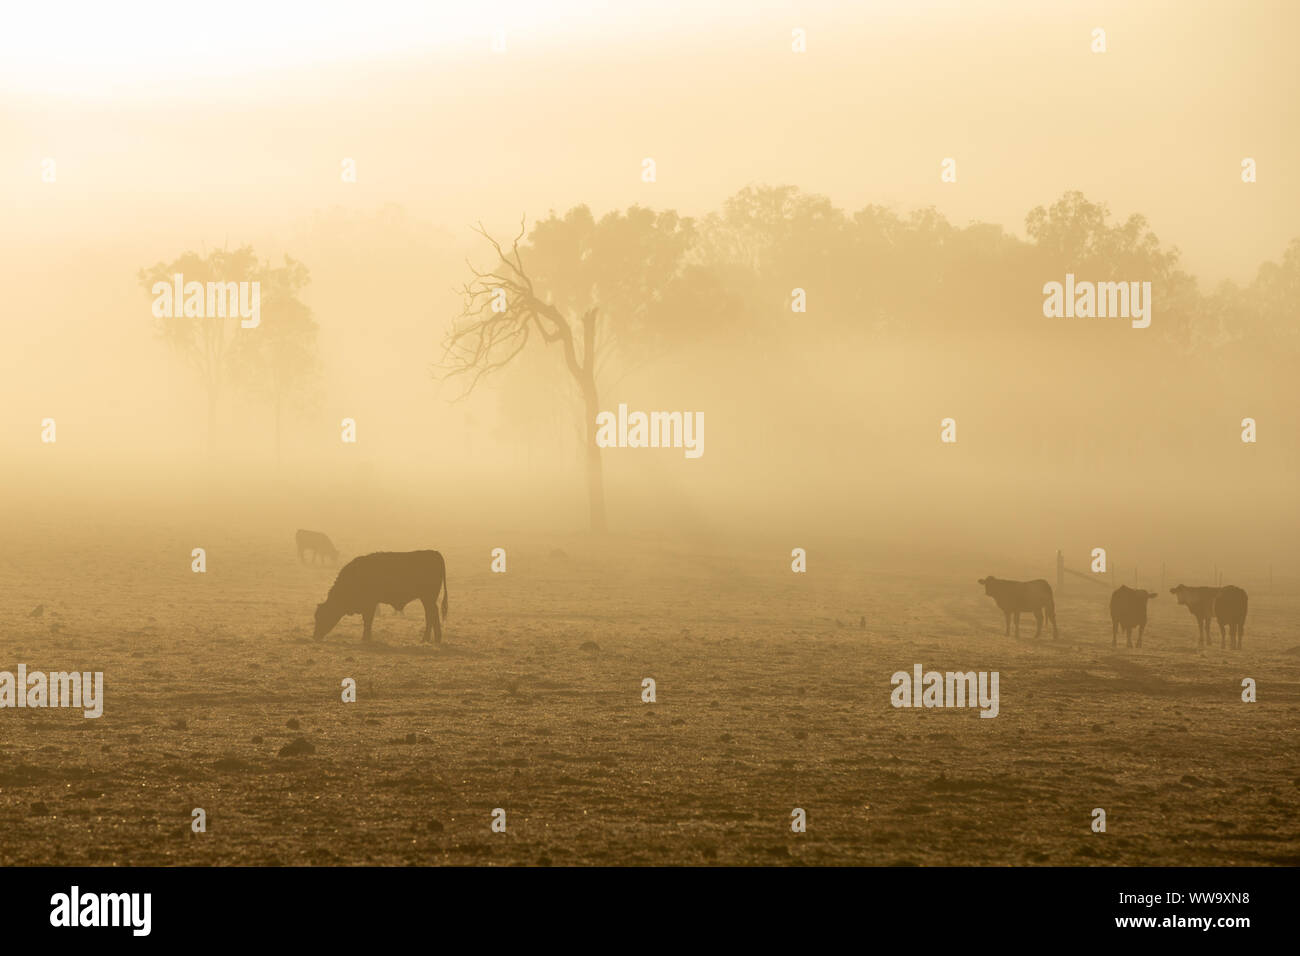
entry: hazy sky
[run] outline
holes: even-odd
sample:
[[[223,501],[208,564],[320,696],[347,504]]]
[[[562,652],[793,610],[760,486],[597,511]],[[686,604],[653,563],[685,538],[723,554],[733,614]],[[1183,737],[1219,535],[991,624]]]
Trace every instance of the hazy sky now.
[[[908,0],[848,3],[559,2],[232,4],[214,8],[166,3],[48,3],[10,8],[0,39],[0,186],[18,205],[3,229],[9,239],[112,235],[127,220],[136,232],[218,243],[258,226],[278,226],[313,208],[398,202],[457,233],[479,218],[497,224],[586,201],[599,211],[638,202],[700,215],[748,182],[792,183],[851,208],[877,201],[904,209],[932,203],[958,225],[979,217],[1021,232],[1026,211],[1077,188],[1121,214],[1144,212],[1163,241],[1181,246],[1187,267],[1205,280],[1249,278],[1262,260],[1277,258],[1300,218],[1300,85],[1289,46],[1300,31],[1300,5],[1288,2],[957,3]],[[1259,162],[1259,183],[1242,185],[1238,166],[1245,155]],[[958,162],[958,183],[940,183],[939,162],[950,155]],[[41,160],[58,161],[58,188],[40,183]],[[358,183],[339,181],[343,157],[357,160]],[[1093,27],[1106,29],[1107,53],[1089,52]],[[807,54],[791,53],[791,30],[807,30]],[[640,182],[641,159],[658,164],[658,183]],[[506,52],[490,49],[497,27],[505,29]]]

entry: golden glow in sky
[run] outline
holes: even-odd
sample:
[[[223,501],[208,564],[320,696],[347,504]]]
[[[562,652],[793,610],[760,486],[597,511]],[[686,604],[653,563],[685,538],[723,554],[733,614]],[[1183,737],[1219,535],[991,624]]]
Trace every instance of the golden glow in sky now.
[[[224,0],[220,4],[150,0],[120,3],[76,1],[9,4],[0,29],[0,84],[12,88],[61,93],[97,93],[122,85],[165,86],[193,78],[216,77],[330,61],[490,43],[495,30],[535,34],[555,25],[587,21],[602,5],[585,2],[529,2],[525,0],[491,0],[487,2],[392,0],[287,2],[283,0]]]

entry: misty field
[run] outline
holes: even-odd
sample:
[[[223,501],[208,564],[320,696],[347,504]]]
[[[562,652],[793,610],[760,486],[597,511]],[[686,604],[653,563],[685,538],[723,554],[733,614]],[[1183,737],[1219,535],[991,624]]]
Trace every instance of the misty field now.
[[[14,532],[0,555],[1,670],[103,670],[106,702],[99,720],[64,709],[0,711],[0,857],[4,865],[588,864],[1215,865],[1300,863],[1300,769],[1295,706],[1300,699],[1300,594],[1252,590],[1243,651],[1197,650],[1194,620],[1164,592],[1154,603],[1143,649],[1111,648],[1105,589],[1082,581],[1057,599],[1061,639],[1033,639],[1032,617],[1018,641],[1003,636],[1001,615],[975,582],[987,573],[1051,577],[1051,567],[972,565],[889,572],[894,563],[808,542],[809,573],[791,574],[788,545],[580,536],[382,540],[344,551],[436,547],[447,557],[450,607],[443,646],[421,645],[422,611],[380,609],[372,644],[360,643],[361,619],[349,617],[321,644],[311,641],[311,615],[336,571],[297,563],[290,526],[243,538],[206,535],[207,573],[190,572],[194,534],[174,529]],[[919,663],[926,669],[999,671],[1000,715],[980,720],[977,709],[893,709],[889,676]],[[490,550],[508,551],[507,573],[489,573]],[[1258,681],[1258,703],[1241,702],[1242,678]],[[807,810],[807,833],[791,833],[791,810]],[[1107,810],[1107,833],[1090,832],[1094,807]],[[191,833],[192,809],[206,810],[207,833]],[[507,832],[490,832],[493,808],[505,808]],[[641,702],[644,677],[657,681],[657,702]],[[341,702],[341,683],[356,680],[357,703]],[[315,752],[280,755],[301,737]]]

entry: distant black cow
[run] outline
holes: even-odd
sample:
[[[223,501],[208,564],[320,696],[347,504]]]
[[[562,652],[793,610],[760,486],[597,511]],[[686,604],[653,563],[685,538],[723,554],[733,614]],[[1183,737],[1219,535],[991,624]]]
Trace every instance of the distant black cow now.
[[[1170,589],[1170,593],[1175,595],[1179,604],[1187,606],[1197,621],[1198,629],[1198,648],[1210,642],[1210,624],[1213,614],[1214,604],[1220,589],[1216,587],[1191,587],[1180,584]]]
[[[325,601],[316,607],[314,639],[323,639],[344,615],[361,614],[364,622],[363,640],[370,640],[372,624],[378,604],[388,604],[400,611],[410,601],[418,599],[424,605],[426,625],[423,641],[429,641],[431,629],[436,643],[442,643],[442,627],[437,611],[437,596],[442,591],[442,618],[446,617],[448,606],[445,563],[441,553],[431,550],[408,552],[379,552],[355,558],[341,569]]]
[[[326,535],[320,532],[299,529],[295,535],[295,541],[301,563],[306,551],[312,551],[314,564],[318,559],[323,562],[327,557],[333,564],[337,564],[339,555],[337,550]]]
[[[978,581],[985,589],[986,594],[993,597],[997,605],[1005,613],[1007,632],[1010,636],[1013,614],[1015,621],[1015,637],[1019,637],[1019,613],[1028,611],[1033,613],[1037,624],[1036,639],[1042,632],[1044,610],[1052,625],[1054,638],[1059,637],[1057,626],[1052,590],[1047,581],[1040,579],[1024,582],[997,579],[991,576]]]
[[[1221,588],[1215,601],[1214,610],[1221,632],[1221,650],[1225,646],[1226,640],[1225,634],[1232,635],[1231,649],[1240,649],[1247,609],[1248,597],[1246,591],[1238,587],[1229,585]]]
[[[1123,628],[1126,636],[1126,646],[1133,647],[1132,632],[1134,627],[1138,627],[1137,647],[1141,647],[1143,634],[1147,621],[1147,609],[1148,601],[1157,597],[1157,593],[1121,586],[1112,593],[1110,601],[1110,611],[1112,622],[1112,647],[1116,646],[1119,628]]]

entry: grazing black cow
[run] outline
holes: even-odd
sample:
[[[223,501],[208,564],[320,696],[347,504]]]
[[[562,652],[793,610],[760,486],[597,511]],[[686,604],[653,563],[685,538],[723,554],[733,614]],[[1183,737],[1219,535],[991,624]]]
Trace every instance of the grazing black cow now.
[[[294,536],[299,556],[300,562],[304,562],[305,551],[311,551],[313,556],[313,562],[327,558],[336,565],[339,557],[338,552],[328,537],[320,532],[299,529]]]
[[[1147,621],[1147,609],[1148,601],[1157,597],[1157,593],[1121,586],[1112,593],[1110,601],[1110,611],[1112,622],[1112,647],[1116,646],[1118,630],[1123,627],[1126,637],[1126,646],[1133,647],[1132,632],[1134,627],[1138,627],[1137,647],[1142,647],[1142,637]]]
[[[977,581],[984,586],[986,595],[992,596],[1006,618],[1007,635],[1011,635],[1011,623],[1013,615],[1015,620],[1015,637],[1019,637],[1019,613],[1028,611],[1033,613],[1037,624],[1035,638],[1041,636],[1044,610],[1052,625],[1054,638],[1059,637],[1057,626],[1052,589],[1047,581],[1041,579],[1025,582],[1002,580],[990,576]]]
[[[448,609],[445,561],[438,551],[424,550],[409,552],[379,552],[355,558],[341,569],[325,601],[316,607],[314,638],[322,640],[344,615],[362,614],[364,627],[363,640],[369,641],[375,612],[379,604],[388,604],[400,611],[410,601],[419,599],[424,605],[426,624],[423,640],[428,641],[433,630],[435,643],[442,643],[442,627],[437,611],[437,598],[440,590],[443,595],[441,610],[444,619]]]
[[[1232,637],[1231,649],[1240,649],[1248,603],[1247,592],[1238,587],[1229,585],[1221,588],[1214,603],[1214,613],[1221,631],[1221,650],[1226,642],[1225,632]]]
[[[1214,604],[1220,589],[1216,587],[1191,587],[1180,584],[1170,589],[1170,593],[1175,595],[1179,604],[1187,606],[1197,621],[1198,631],[1198,648],[1210,643],[1210,624],[1213,614]]]

